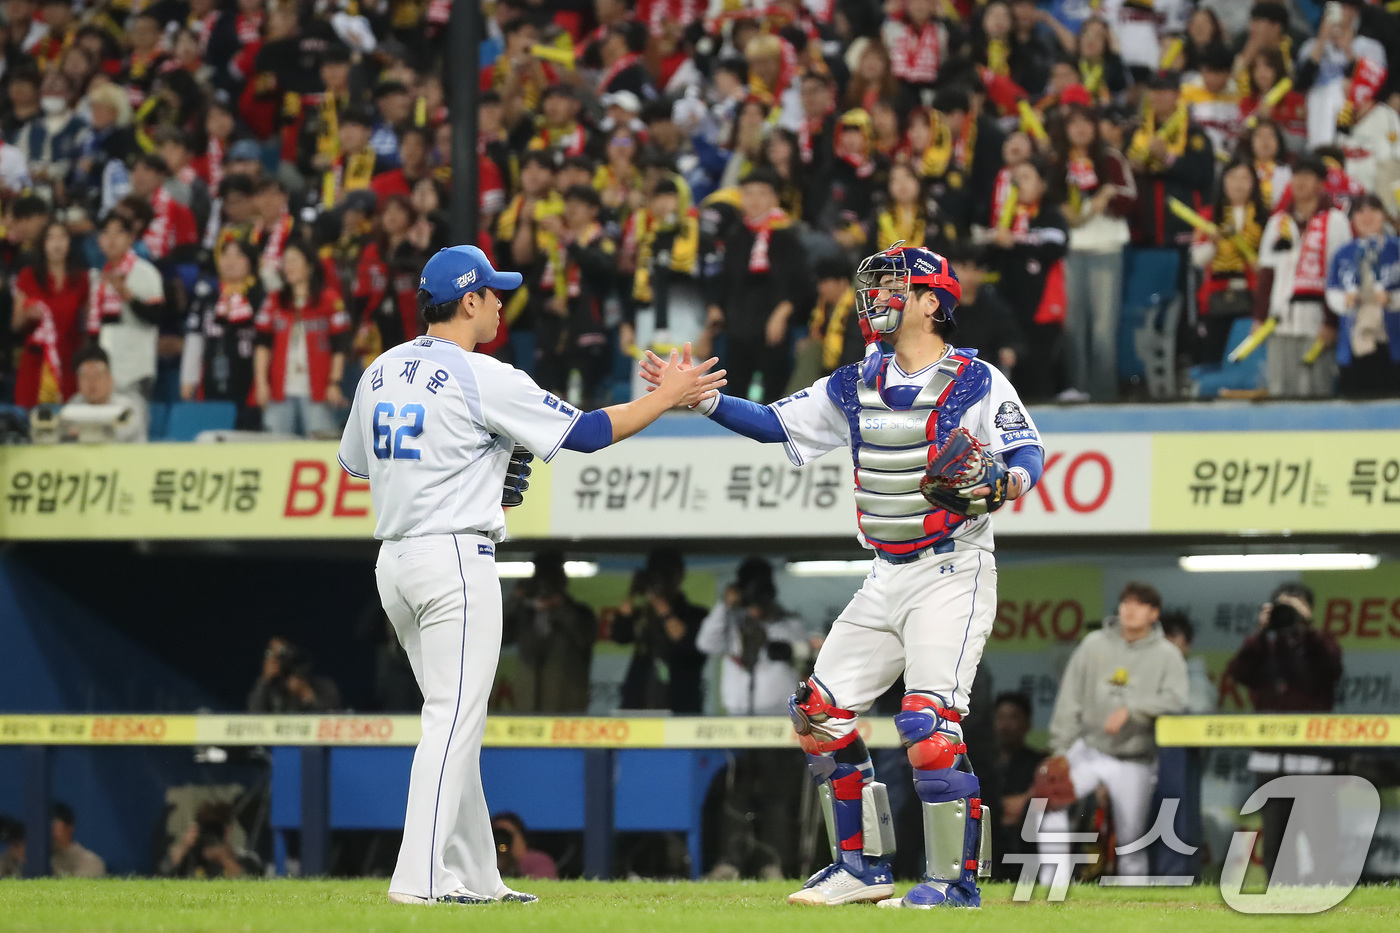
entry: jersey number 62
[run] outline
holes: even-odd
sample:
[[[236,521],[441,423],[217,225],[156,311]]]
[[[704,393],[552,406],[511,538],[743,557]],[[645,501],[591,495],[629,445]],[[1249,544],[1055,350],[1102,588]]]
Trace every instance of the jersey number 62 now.
[[[379,460],[421,460],[421,448],[410,446],[407,442],[416,439],[422,434],[426,410],[421,404],[413,403],[404,405],[398,415],[408,422],[395,428],[386,422],[395,417],[395,405],[389,402],[380,402],[375,407],[373,420],[374,454]]]

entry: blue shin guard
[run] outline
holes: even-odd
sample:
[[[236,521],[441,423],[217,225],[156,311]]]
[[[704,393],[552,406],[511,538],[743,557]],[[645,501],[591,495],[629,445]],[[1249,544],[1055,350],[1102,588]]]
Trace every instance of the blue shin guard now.
[[[809,771],[818,785],[833,863],[809,879],[808,886],[817,883],[833,871],[843,869],[866,883],[889,883],[891,879],[889,860],[894,851],[893,826],[884,786],[873,781],[873,768],[862,741],[858,747],[852,746],[849,755],[808,754]],[[856,757],[864,759],[858,763],[838,760]]]
[[[976,879],[990,868],[980,795],[980,783],[970,768],[960,733],[958,712],[944,707],[940,697],[914,694],[907,697],[895,721],[914,765],[914,786],[921,803],[925,841],[926,869],[923,881],[902,897],[901,906],[927,908],[939,906],[980,907],[980,893]]]

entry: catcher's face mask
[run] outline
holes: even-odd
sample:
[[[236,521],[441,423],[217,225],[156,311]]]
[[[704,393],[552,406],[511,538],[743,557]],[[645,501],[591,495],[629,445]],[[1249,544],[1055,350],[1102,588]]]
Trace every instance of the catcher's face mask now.
[[[888,249],[863,260],[856,273],[855,286],[858,312],[873,335],[893,334],[900,327],[912,284],[926,285],[939,291],[941,301],[934,318],[941,321],[951,320],[952,305],[961,297],[961,289],[956,277],[950,274],[946,261],[928,249],[903,247],[903,241],[898,241]]]
[[[874,334],[891,334],[898,330],[903,318],[903,312],[909,296],[910,274],[903,252],[901,240],[887,250],[864,259],[857,270],[855,279],[856,304],[858,313]]]

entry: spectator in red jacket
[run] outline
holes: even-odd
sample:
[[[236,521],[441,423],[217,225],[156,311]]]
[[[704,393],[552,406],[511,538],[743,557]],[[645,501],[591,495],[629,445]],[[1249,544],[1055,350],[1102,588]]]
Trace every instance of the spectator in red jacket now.
[[[66,225],[59,221],[49,221],[40,236],[41,248],[20,271],[16,282],[12,329],[23,342],[15,390],[15,403],[23,407],[66,401],[76,390],[76,373],[71,362],[84,339],[90,282]]]
[[[360,255],[351,306],[352,316],[364,328],[371,328],[376,332],[379,347],[371,356],[419,336],[421,332],[417,302],[419,275],[428,258],[426,237],[432,232],[421,227],[415,230],[419,218],[408,197],[396,194],[379,206],[373,237]]]
[[[166,262],[178,262],[190,257],[197,245],[199,236],[195,217],[188,207],[178,202],[164,185],[171,175],[168,165],[160,155],[149,153],[137,158],[130,175],[130,193],[149,203],[154,215],[141,237],[152,261],[159,266]]]
[[[350,320],[336,291],[326,285],[324,270],[313,249],[301,240],[294,240],[285,247],[282,263],[283,288],[270,296],[257,316],[258,345],[255,354],[254,392],[257,403],[264,408],[264,428],[270,432],[306,436],[336,436],[339,431],[335,410],[347,404],[340,387],[351,331]]]

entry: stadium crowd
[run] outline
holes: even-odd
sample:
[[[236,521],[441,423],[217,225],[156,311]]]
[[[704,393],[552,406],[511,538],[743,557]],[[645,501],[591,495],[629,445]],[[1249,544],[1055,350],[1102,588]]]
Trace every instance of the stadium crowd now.
[[[417,274],[428,255],[450,241],[451,115],[478,108],[480,243],[500,266],[525,273],[488,351],[513,360],[551,390],[591,408],[630,392],[631,356],[690,340],[723,356],[731,392],[772,400],[861,354],[850,279],[854,261],[899,240],[951,256],[965,287],[957,340],[1004,368],[1027,400],[1116,400],[1133,365],[1120,338],[1134,275],[1166,277],[1168,365],[1217,364],[1234,340],[1267,327],[1263,386],[1272,397],[1400,395],[1400,241],[1394,237],[1400,169],[1400,85],[1386,67],[1400,44],[1400,12],[1361,0],[1262,2],[955,0],[714,0],[496,0],[482,4],[481,76],[472,101],[446,100],[446,0],[267,2],[263,0],[5,0],[0,105],[0,197],[4,210],[0,399],[23,409],[66,403],[131,406],[126,437],[140,437],[145,404],[222,400],[233,428],[311,435],[336,434],[350,382],[380,350],[418,334]]]

